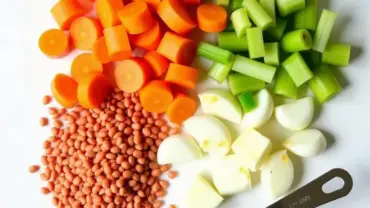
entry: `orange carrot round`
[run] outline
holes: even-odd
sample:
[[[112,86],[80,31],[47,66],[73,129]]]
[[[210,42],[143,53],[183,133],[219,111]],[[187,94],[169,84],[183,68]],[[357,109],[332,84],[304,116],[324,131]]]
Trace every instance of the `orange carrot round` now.
[[[128,58],[130,58],[132,53],[130,44],[126,30],[124,26],[123,25],[119,25],[111,28],[108,28],[104,30],[104,34],[109,55],[113,62],[114,61],[119,61]]]
[[[88,53],[84,53],[77,56],[73,61],[71,65],[71,75],[78,83],[85,77],[90,73],[102,73],[103,69],[102,65],[93,55]]]
[[[50,57],[55,58],[61,57],[68,54],[69,48],[69,41],[68,37],[63,31],[56,29],[50,29],[46,31],[45,31],[40,37],[38,42],[40,50],[46,55]]]
[[[143,58],[131,58],[119,62],[119,63],[116,64],[115,72],[114,70],[115,81],[118,87],[119,88],[125,92],[130,93],[136,92],[137,91],[149,81],[151,70],[150,66],[147,64]]]
[[[173,101],[166,112],[166,114],[169,120],[173,123],[181,125],[185,120],[192,116],[196,112],[197,106],[196,100],[190,97],[183,93],[177,93],[174,95],[174,99]]]
[[[171,32],[166,32],[161,41],[157,49],[157,52],[165,57],[175,63],[187,65],[190,65],[193,61],[196,54],[196,44],[193,40],[185,38],[181,36]]]
[[[181,0],[163,0],[159,5],[157,9],[157,13],[170,29],[179,34],[185,34],[191,31],[196,27],[196,23],[195,22],[191,17],[189,12],[186,8],[186,7],[182,2]]]
[[[95,57],[103,64],[109,63],[111,61],[110,56],[109,56],[107,47],[105,37],[100,37],[94,44],[92,49],[92,53],[94,57]]]
[[[77,18],[84,15],[85,11],[83,7],[75,0],[60,0],[52,7],[51,12],[55,20],[59,26],[62,30],[66,30],[69,29],[71,23]]]
[[[104,28],[110,28],[115,26],[121,24],[121,23],[118,17],[118,11],[123,8],[123,4],[122,0],[97,0],[96,7],[96,12],[99,19],[101,23]]]
[[[109,92],[110,86],[109,82],[106,76],[102,74],[96,73],[90,73],[81,80],[78,86],[77,93],[78,100],[81,106],[85,108],[97,108],[104,100],[107,96]]]
[[[103,67],[103,73],[108,79],[110,83],[110,84],[113,88],[117,88],[117,85],[115,79],[115,66],[112,62],[112,64],[108,64]]]
[[[197,14],[198,26],[202,31],[207,32],[220,32],[224,30],[226,28],[227,24],[227,11],[222,7],[217,5],[211,4],[201,4],[197,9]]]
[[[124,8],[119,11],[118,15],[122,23],[125,27],[128,33],[131,34],[139,34],[147,31],[151,28],[152,28],[154,20],[150,12],[148,5],[143,1],[134,1],[125,6]]]
[[[51,88],[52,94],[55,99],[59,104],[65,108],[71,108],[74,106],[78,103],[77,94],[77,86],[78,86],[77,82],[70,77],[64,74],[57,74],[52,81]]]
[[[78,0],[78,1],[80,4],[85,10],[87,12],[91,11],[93,9],[95,0]]]
[[[139,91],[139,95],[141,103],[144,109],[149,112],[161,113],[166,111],[172,102],[173,100],[173,96],[170,88],[167,83],[161,80],[155,80],[150,82],[146,85]]]
[[[165,79],[167,82],[178,85],[179,86],[188,89],[194,89],[195,87],[198,76],[198,71],[194,68],[187,66],[176,64],[171,63],[169,66]]]
[[[98,21],[94,19],[87,17],[80,17],[73,21],[70,27],[70,33],[72,41],[74,45],[77,49],[86,50],[91,50],[93,46],[94,43],[98,40],[101,35],[102,37],[102,29]]]
[[[145,32],[141,34],[135,35],[131,35],[130,38],[132,44],[139,47],[149,50],[155,50],[158,46],[161,40],[162,36],[161,30],[160,26],[158,22],[154,20],[154,25],[152,28]]]
[[[164,57],[155,51],[148,51],[144,56],[143,58],[147,61],[152,68],[153,70],[154,77],[159,77],[165,74],[167,70],[169,65],[169,61]]]

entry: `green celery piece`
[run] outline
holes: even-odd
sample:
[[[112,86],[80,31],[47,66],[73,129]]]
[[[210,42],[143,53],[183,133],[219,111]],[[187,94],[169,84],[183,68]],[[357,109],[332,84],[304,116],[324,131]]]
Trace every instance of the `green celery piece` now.
[[[238,37],[244,36],[246,32],[246,29],[251,27],[252,25],[248,17],[247,10],[248,9],[243,8],[239,8],[241,9],[236,10],[232,13],[230,18],[234,28]]]
[[[268,13],[271,18],[272,18],[273,22],[271,25],[271,27],[275,27],[276,25],[276,20],[275,3],[276,3],[275,0],[259,0],[259,2],[263,9]]]
[[[299,11],[294,14],[294,28],[297,29],[306,29],[314,31],[316,30],[317,22],[318,2],[318,0],[306,0],[306,7],[303,9]]]
[[[280,15],[284,17],[290,14],[298,11],[305,8],[305,0],[276,0],[278,9],[280,14]]]
[[[229,4],[229,0],[216,0],[216,4],[220,6],[225,6],[226,8]]]
[[[274,85],[273,89],[273,93],[279,95],[294,99],[297,99],[298,97],[298,88],[294,83],[292,79],[284,68],[280,67],[278,70]]]
[[[272,26],[274,22],[272,18],[269,15],[256,0],[244,0],[243,3],[243,7],[245,7],[247,9],[248,15],[256,25],[264,30]]]
[[[264,43],[265,51],[264,63],[270,65],[275,66],[279,66],[280,62],[279,59],[279,43],[276,42],[272,43]]]
[[[235,30],[232,24],[231,20],[230,20],[227,25],[227,26],[224,31],[225,32],[234,32]]]
[[[302,57],[299,52],[295,52],[286,59],[282,64],[282,65],[288,73],[297,87],[299,87],[310,79],[311,79],[313,75],[311,71]]]
[[[323,53],[325,51],[326,47],[331,35],[332,30],[334,26],[337,14],[328,10],[324,9],[321,14],[318,24],[316,32],[313,39],[313,44],[312,49],[319,52]]]
[[[283,35],[285,30],[286,30],[287,23],[288,21],[284,19],[280,18],[277,18],[276,21],[276,26],[274,27],[269,28],[265,31],[268,37],[269,38],[273,41],[280,41]]]
[[[229,3],[229,8],[231,12],[232,12],[243,7],[242,5],[243,1],[244,0],[231,0],[230,5]]]
[[[244,92],[249,91],[257,91],[262,89],[265,88],[265,82],[262,81],[249,76],[234,72],[235,73],[230,73],[227,78],[227,80],[229,88],[233,95],[237,95]]]
[[[275,73],[276,69],[276,67],[271,66],[239,55],[236,55],[236,57],[232,70],[255,78],[266,82],[271,83]]]
[[[328,64],[339,66],[347,66],[349,63],[351,51],[351,45],[347,44],[328,44],[326,48],[326,49],[322,55],[322,62]]]
[[[265,56],[265,50],[264,46],[263,33],[261,28],[257,27],[252,27],[254,28],[248,28],[246,32],[246,34],[248,45],[249,54],[250,58],[254,59],[256,58],[260,58]]]
[[[326,65],[322,65],[314,71],[314,76],[310,81],[309,79],[308,84],[311,90],[315,95],[319,103],[323,103],[327,101],[340,92],[342,89],[341,85],[340,85],[335,76],[331,70],[333,70]]]
[[[238,99],[243,109],[244,113],[247,113],[251,111],[257,107],[257,104],[254,97],[252,92],[248,91],[249,92],[245,92],[239,95],[238,94]]]
[[[314,69],[318,67],[322,64],[322,54],[316,51],[310,50],[306,51],[303,51],[301,54],[302,56],[305,60],[310,69]]]
[[[246,36],[244,36],[238,37],[235,32],[220,32],[222,33],[218,33],[218,46],[221,48],[234,52],[248,51],[248,45]]]
[[[198,56],[201,56],[209,59],[216,62],[220,63],[225,64],[229,63],[230,57],[231,59],[232,54],[231,52],[213,45],[205,42],[200,42],[198,46],[197,53]]]
[[[220,84],[222,84],[227,77],[232,67],[235,60],[235,55],[232,55],[228,64],[223,64],[215,62],[213,64],[208,71],[208,75],[214,79]]]
[[[309,32],[305,29],[300,29],[286,33],[283,37],[281,41],[281,46],[284,51],[284,52],[291,53],[299,51],[303,51],[311,49],[312,45],[312,38]]]

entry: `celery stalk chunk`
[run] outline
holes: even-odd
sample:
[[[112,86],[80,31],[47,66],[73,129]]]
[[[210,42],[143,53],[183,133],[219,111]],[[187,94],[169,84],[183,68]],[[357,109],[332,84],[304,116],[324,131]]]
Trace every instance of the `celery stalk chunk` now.
[[[215,62],[213,64],[210,68],[208,72],[208,75],[214,79],[220,84],[222,84],[227,77],[233,65],[235,59],[235,55],[232,55],[231,59],[230,59],[229,63],[225,64],[223,64]]]
[[[246,29],[251,27],[252,25],[248,17],[247,13],[247,9],[243,8],[239,8],[241,9],[236,10],[232,13],[230,18],[236,33],[238,37],[244,36],[246,33]]]
[[[291,53],[299,51],[303,51],[311,49],[312,45],[312,38],[309,32],[305,29],[300,29],[286,33],[283,37],[281,41],[281,46],[284,51],[284,52]]]
[[[295,99],[297,99],[298,95],[298,88],[294,83],[292,79],[284,68],[280,67],[278,70],[274,85],[273,89],[273,93],[279,95],[290,98]]]
[[[240,73],[230,73],[227,78],[227,80],[229,88],[233,95],[237,95],[244,92],[249,91],[257,91],[262,89],[265,88],[265,82],[262,81],[249,76],[244,75]]]
[[[226,8],[229,4],[229,0],[216,0],[216,4],[220,6],[225,6]]]
[[[275,4],[276,4],[275,0],[259,0],[259,2],[264,10],[268,13],[271,18],[272,18],[273,22],[271,25],[273,27],[277,26],[276,25],[276,19]]]
[[[321,14],[315,34],[313,40],[313,44],[312,49],[319,52],[323,53],[325,51],[326,47],[331,35],[332,30],[334,26],[337,14],[328,10],[324,9]]]
[[[229,10],[232,12],[243,7],[242,5],[243,1],[244,0],[231,0],[231,2],[229,4]]]
[[[274,22],[273,21],[273,20],[269,15],[256,0],[244,0],[243,3],[243,7],[245,7],[247,9],[248,13],[248,15],[256,25],[264,30],[272,26]]]
[[[266,82],[271,83],[272,80],[274,76],[276,69],[276,67],[265,64],[239,55],[236,55],[236,57],[232,70],[255,78]]]
[[[294,28],[297,29],[306,29],[314,31],[316,30],[317,22],[318,2],[318,0],[306,0],[306,4],[305,8],[299,11],[294,14]]]
[[[232,53],[231,52],[221,48],[205,42],[200,42],[198,46],[197,53],[198,56],[201,56],[210,59],[210,60],[224,64],[225,64],[229,63],[230,57],[231,59]]]
[[[243,93],[238,96],[238,99],[241,105],[244,112],[247,113],[251,111],[257,107],[257,104],[255,100],[252,92],[248,91]]]
[[[279,43],[276,42],[272,43],[264,43],[265,51],[264,63],[270,65],[275,66],[279,66],[280,61],[278,60],[280,59],[279,54]]]
[[[347,44],[328,44],[326,48],[326,49],[322,55],[322,62],[324,63],[333,65],[338,66],[347,66],[349,63],[351,51],[351,45]]]
[[[272,41],[280,41],[283,35],[287,25],[287,20],[281,18],[277,18],[276,21],[276,26],[274,27],[268,28],[266,31],[266,33],[271,40],[272,38]]]
[[[305,0],[276,0],[277,5],[280,15],[284,17],[290,14],[298,11],[305,8]]]
[[[246,32],[247,39],[248,45],[249,54],[250,58],[254,59],[256,58],[260,58],[265,56],[265,50],[264,46],[263,33],[261,28],[255,27],[253,28],[248,28]]]
[[[221,32],[223,33],[218,33],[218,46],[226,50],[232,51],[233,52],[237,52],[248,51],[248,48],[247,37],[245,36],[238,37],[236,33],[234,32]]]
[[[282,65],[288,73],[297,87],[301,86],[303,84],[313,77],[313,75],[311,71],[302,57],[299,52],[295,52],[286,59],[282,64]]]

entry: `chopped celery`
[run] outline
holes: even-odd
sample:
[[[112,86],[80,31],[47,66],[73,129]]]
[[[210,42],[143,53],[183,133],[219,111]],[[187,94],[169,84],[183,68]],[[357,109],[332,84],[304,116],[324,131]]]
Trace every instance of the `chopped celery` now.
[[[280,41],[283,35],[287,25],[287,20],[281,18],[277,18],[276,21],[276,26],[274,27],[268,28],[266,31],[267,36],[268,34],[268,38],[269,38],[273,41]]]
[[[312,38],[309,32],[305,29],[300,29],[286,33],[283,37],[281,41],[281,46],[284,51],[284,52],[291,53],[299,51],[303,51],[311,49],[312,45]]]
[[[235,30],[233,26],[231,21],[229,21],[227,25],[227,26],[224,31],[229,32],[234,32]]]
[[[246,31],[246,29],[251,27],[252,25],[250,21],[249,20],[247,13],[247,9],[245,8],[241,8],[236,10],[232,13],[230,18],[234,28],[238,37],[245,35]]]
[[[247,9],[248,13],[248,15],[256,25],[264,30],[272,26],[273,24],[273,20],[269,15],[256,0],[244,0],[243,2],[243,6]]]
[[[326,47],[327,44],[331,35],[332,29],[333,29],[337,14],[328,10],[324,9],[321,14],[318,24],[316,32],[313,39],[313,44],[312,49],[319,52],[323,53],[325,51]]]
[[[275,42],[276,43],[264,43],[265,51],[264,63],[270,65],[275,66],[279,66],[279,43]]]
[[[280,15],[284,17],[290,14],[298,11],[304,8],[305,8],[305,0],[275,0],[277,1],[277,5]]]
[[[218,5],[227,7],[229,4],[229,0],[216,0],[216,4]]]
[[[213,61],[225,64],[229,63],[230,58],[232,55],[232,53],[231,52],[213,45],[205,42],[200,42],[198,46],[197,53],[198,57],[199,56],[205,57]]]
[[[225,64],[223,64],[215,62],[213,64],[210,68],[208,72],[208,75],[214,79],[220,84],[222,84],[226,78],[230,71],[233,65],[235,59],[235,55],[231,55],[233,56],[231,57],[229,63]]]
[[[288,73],[297,87],[301,86],[303,84],[313,77],[313,75],[311,71],[302,57],[299,52],[295,52],[285,60],[282,64],[282,65]]]
[[[227,78],[227,80],[229,88],[233,95],[237,95],[243,92],[250,91],[257,91],[261,89],[265,88],[265,82],[262,81],[249,76],[243,75],[244,74],[233,72],[235,73],[230,73]]]
[[[297,29],[308,29],[314,31],[316,30],[317,22],[318,0],[306,0],[306,4],[305,8],[299,11],[294,14],[294,28]]]
[[[263,34],[262,29],[258,27],[253,27],[255,28],[248,28],[246,32],[247,36],[246,34],[248,45],[249,55],[252,59],[264,57],[265,55],[264,42],[263,38]]]
[[[298,95],[298,88],[294,83],[292,79],[284,68],[280,67],[282,68],[279,68],[277,73],[273,89],[273,91],[275,94],[284,96],[289,98],[296,99],[297,99]]]
[[[232,12],[243,7],[242,5],[243,1],[244,0],[231,0],[230,5],[229,3],[229,8],[231,12]]]
[[[351,51],[351,45],[347,44],[328,44],[323,54],[322,55],[322,62],[328,64],[339,66],[346,66],[350,63],[349,62]]]
[[[342,90],[342,88],[338,81],[336,79],[330,68],[326,65],[322,65],[314,71],[314,77],[310,80],[309,80],[308,84],[310,88],[315,95],[317,99],[320,103],[323,103],[327,101],[337,94]]]
[[[238,99],[242,107],[244,112],[247,113],[251,111],[258,106],[255,100],[252,92],[248,91],[243,93],[238,96]]]
[[[266,82],[271,83],[272,80],[274,76],[276,69],[276,67],[271,66],[239,55],[236,55],[236,57],[232,70],[255,78]]]
[[[234,52],[247,51],[248,51],[248,45],[246,36],[244,36],[238,37],[235,32],[221,32],[223,33],[218,33],[218,46],[224,49],[229,50]]]
[[[264,10],[268,13],[271,18],[272,18],[273,22],[271,25],[271,27],[275,27],[276,25],[276,19],[275,4],[275,0],[259,0],[259,2]]]
[[[322,54],[316,51],[310,50],[308,51],[303,51],[301,54],[302,56],[305,60],[310,69],[312,69],[316,68],[322,64],[321,58],[322,60]]]

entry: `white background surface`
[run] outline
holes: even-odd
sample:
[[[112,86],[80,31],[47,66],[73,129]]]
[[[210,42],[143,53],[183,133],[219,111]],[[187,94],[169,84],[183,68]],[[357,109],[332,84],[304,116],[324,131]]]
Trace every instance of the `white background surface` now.
[[[47,114],[47,110],[41,103],[42,96],[49,93],[50,82],[54,74],[58,72],[68,72],[73,54],[65,59],[54,60],[44,57],[37,48],[37,41],[40,34],[45,30],[56,26],[49,11],[55,1],[33,0],[16,0],[10,1],[0,0],[1,11],[0,16],[0,58],[1,62],[0,91],[0,139],[1,143],[0,160],[0,202],[2,208],[19,208],[28,207],[43,208],[52,207],[50,198],[41,195],[40,188],[43,184],[37,174],[31,175],[27,170],[29,165],[40,163],[40,157],[42,153],[42,143],[49,133],[47,128],[39,128],[39,118]],[[361,208],[370,207],[370,100],[370,55],[369,51],[370,47],[370,0],[331,0],[329,8],[339,13],[334,35],[334,39],[350,43],[355,47],[354,53],[357,57],[352,61],[351,66],[343,68],[336,73],[341,74],[340,80],[346,87],[341,94],[325,105],[315,122],[314,126],[326,132],[333,144],[320,156],[303,160],[294,159],[297,174],[297,178],[294,189],[303,185],[329,170],[336,167],[346,168],[354,178],[354,188],[349,196],[324,206],[328,208],[341,208],[352,207]],[[266,206],[272,202],[258,184],[252,191],[227,199],[221,208],[257,208]],[[169,191],[168,202],[177,204],[181,201],[185,188],[196,172],[202,170],[202,163],[179,166],[175,167],[180,171],[181,176],[174,181]],[[282,138],[281,134],[274,131],[265,129],[263,133],[275,141]],[[327,7],[327,0],[318,0]],[[206,84],[202,83],[201,88]]]

